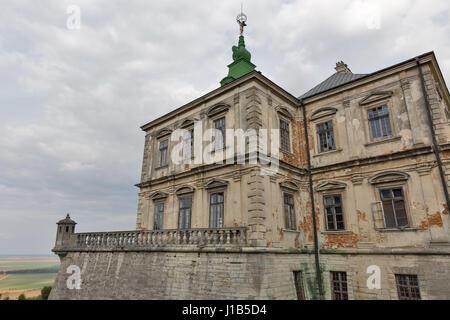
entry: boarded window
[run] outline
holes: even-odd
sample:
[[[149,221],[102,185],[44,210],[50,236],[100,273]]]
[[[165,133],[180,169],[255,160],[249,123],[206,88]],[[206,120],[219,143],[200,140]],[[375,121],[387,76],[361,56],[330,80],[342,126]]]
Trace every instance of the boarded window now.
[[[336,149],[335,145],[334,132],[333,125],[333,121],[330,120],[330,121],[323,123],[317,125],[317,130],[319,146],[319,152],[324,152],[331,151]]]
[[[394,188],[392,189],[386,189],[380,190],[382,204],[383,206],[385,224],[385,228],[395,228],[406,227],[408,226],[408,222],[405,205],[405,201],[403,192],[402,188]]]
[[[341,195],[332,195],[328,196],[324,196],[324,204],[326,220],[327,230],[331,231],[340,230],[345,230],[344,220]]]
[[[395,274],[396,281],[399,300],[421,300],[419,284],[417,275],[403,275]]]
[[[164,140],[159,143],[160,158],[160,166],[164,166],[167,165],[168,146],[168,140]]]
[[[305,297],[304,289],[303,284],[303,280],[302,271],[294,271],[293,273],[294,277],[294,281],[298,300],[306,300]]]
[[[215,146],[216,150],[220,149],[225,148],[225,136],[226,138],[225,130],[226,126],[225,117],[220,118],[214,121],[214,128],[217,130],[215,134]]]
[[[384,105],[379,107],[373,108],[368,110],[368,115],[370,131],[372,140],[376,140],[381,138],[392,137],[392,131],[390,121],[388,107]]]
[[[178,225],[179,229],[190,229],[191,225],[191,220],[192,202],[192,198],[190,197],[188,198],[183,198],[179,199],[179,221]]]
[[[330,271],[331,279],[331,295],[333,300],[348,300],[347,276],[346,272],[336,272],[332,271],[331,273]]]
[[[280,120],[280,146],[283,151],[291,152],[290,151],[290,133],[289,124],[288,122],[284,120]]]
[[[183,142],[183,160],[186,162],[190,161],[193,156],[194,148],[194,129],[190,129],[192,130],[189,130],[184,133]]]
[[[163,221],[164,207],[164,203],[160,202],[161,203],[155,203],[154,222],[154,230],[162,230],[163,228]]]
[[[284,194],[284,208],[286,225],[286,229],[293,230],[297,230],[296,225],[295,212],[294,203],[294,199],[293,195],[289,194]]]
[[[223,191],[218,193],[214,193],[210,194],[210,227],[213,228],[221,228],[223,227],[224,205],[224,195]]]

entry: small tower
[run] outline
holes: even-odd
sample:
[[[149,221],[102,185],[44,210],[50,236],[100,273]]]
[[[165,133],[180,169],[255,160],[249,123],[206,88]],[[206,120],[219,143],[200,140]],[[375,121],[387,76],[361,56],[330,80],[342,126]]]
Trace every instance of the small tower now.
[[[55,247],[56,248],[66,247],[70,245],[72,236],[75,232],[75,228],[76,222],[71,219],[69,214],[67,214],[66,218],[57,222],[57,231]]]

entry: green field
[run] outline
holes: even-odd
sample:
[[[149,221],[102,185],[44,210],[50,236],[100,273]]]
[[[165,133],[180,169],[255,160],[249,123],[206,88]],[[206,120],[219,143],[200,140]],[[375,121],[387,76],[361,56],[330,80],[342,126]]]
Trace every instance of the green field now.
[[[0,281],[0,291],[13,290],[19,290],[36,289],[41,288],[45,286],[52,286],[57,274],[55,273],[36,273],[34,274],[12,274],[5,278]]]
[[[15,271],[22,270],[26,270],[45,269],[59,266],[59,262],[55,262],[27,261],[9,261],[5,262],[0,260],[0,273],[2,272]]]
[[[7,274],[6,278],[0,279],[0,292],[11,290],[21,290],[38,289],[47,286],[52,286],[60,264],[57,257],[37,256],[25,256],[21,257],[17,256],[0,256],[0,274]]]

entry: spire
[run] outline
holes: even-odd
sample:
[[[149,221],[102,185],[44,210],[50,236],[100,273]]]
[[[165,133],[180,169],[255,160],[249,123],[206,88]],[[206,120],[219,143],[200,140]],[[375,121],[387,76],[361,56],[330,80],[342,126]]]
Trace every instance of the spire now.
[[[232,49],[233,54],[232,57],[234,62],[228,65],[229,71],[228,76],[221,80],[221,87],[229,83],[246,74],[251,72],[255,69],[255,65],[251,63],[251,55],[249,51],[245,48],[245,42],[243,34],[245,25],[246,27],[247,16],[243,13],[241,8],[241,13],[237,16],[236,20],[240,27],[240,34],[238,44],[238,46],[233,46]]]

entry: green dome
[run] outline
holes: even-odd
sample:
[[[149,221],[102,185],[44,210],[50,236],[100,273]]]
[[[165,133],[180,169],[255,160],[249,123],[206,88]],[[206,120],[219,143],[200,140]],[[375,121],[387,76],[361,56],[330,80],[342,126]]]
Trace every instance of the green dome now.
[[[251,63],[251,54],[245,47],[244,36],[240,35],[238,43],[238,46],[233,46],[232,48],[233,56],[232,54],[233,62],[228,66],[229,70],[228,76],[221,80],[221,87],[253,71],[257,67]]]

